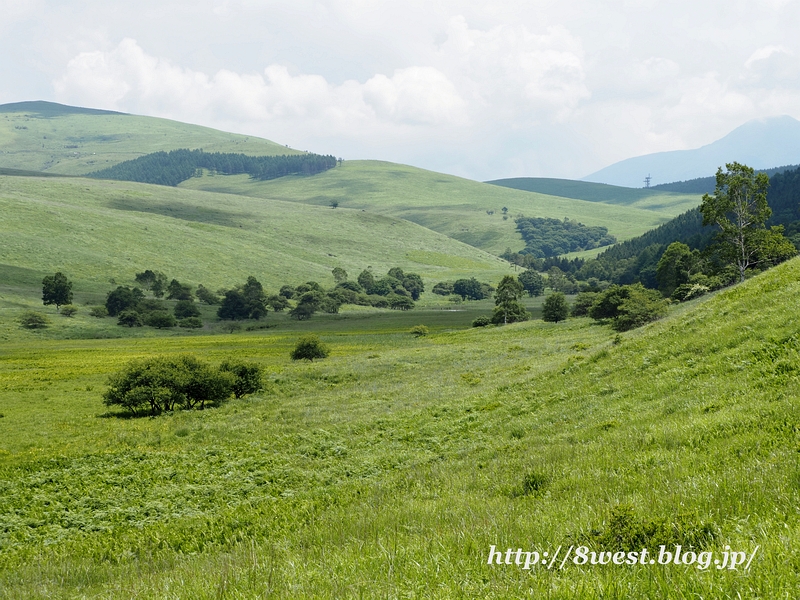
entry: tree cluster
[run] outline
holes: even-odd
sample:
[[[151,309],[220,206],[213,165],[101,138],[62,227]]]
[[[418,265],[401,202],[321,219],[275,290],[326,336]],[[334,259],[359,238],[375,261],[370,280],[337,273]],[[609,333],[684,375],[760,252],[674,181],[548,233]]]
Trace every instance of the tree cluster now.
[[[589,227],[581,223],[567,219],[561,220],[549,218],[521,217],[515,219],[517,229],[525,242],[527,248],[522,252],[541,258],[558,255],[610,245],[616,243],[616,238],[608,233],[608,228],[600,226]]]
[[[185,354],[177,356],[161,356],[130,362],[123,370],[109,377],[108,389],[103,396],[105,405],[113,407],[118,405],[135,416],[147,414],[154,415],[179,409],[202,409],[210,405],[220,405],[234,395],[238,397],[258,391],[261,387],[261,369],[257,364],[240,361],[228,360],[216,368],[191,355]]]
[[[714,195],[706,194],[700,208],[693,209],[638,237],[616,244],[593,259],[554,257],[537,258],[507,249],[501,256],[513,264],[548,273],[548,285],[553,289],[567,293],[605,287],[611,284],[624,285],[639,283],[648,288],[657,288],[670,297],[681,300],[740,281],[746,272],[770,267],[794,256],[800,245],[800,169],[775,169],[767,190],[767,176],[737,163],[730,163],[718,171]],[[674,241],[681,244],[681,257],[676,257],[677,247],[670,247]]]
[[[95,178],[120,180],[171,186],[176,186],[182,182],[198,175],[204,169],[225,175],[246,174],[255,180],[270,180],[289,175],[314,175],[335,167],[338,161],[335,157],[312,154],[269,156],[251,156],[243,154],[225,153],[207,153],[202,150],[179,149],[167,152],[161,151],[124,162],[88,175]]]

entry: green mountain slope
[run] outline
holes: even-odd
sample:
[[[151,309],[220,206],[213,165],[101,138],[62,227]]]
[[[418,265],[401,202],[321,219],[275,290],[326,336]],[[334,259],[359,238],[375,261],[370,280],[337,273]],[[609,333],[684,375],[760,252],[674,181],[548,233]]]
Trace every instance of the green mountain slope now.
[[[700,204],[702,193],[679,193],[662,190],[629,188],[604,184],[572,180],[549,178],[511,178],[491,181],[486,183],[510,188],[543,194],[632,207],[668,213],[674,216]]]
[[[395,265],[433,278],[449,278],[470,274],[495,279],[509,268],[503,261],[477,249],[404,220],[368,212],[209,193],[160,186],[74,178],[0,177],[0,264],[41,272],[65,271],[71,278],[107,289],[109,277],[128,282],[136,272],[148,268],[161,270],[188,283],[230,287],[252,273],[270,287],[312,279],[332,284],[331,268],[339,266],[356,275],[369,265],[380,273]]]
[[[794,598],[800,586],[800,537],[798,439],[800,260],[793,260],[735,287],[675,308],[668,318],[617,338],[609,328],[580,318],[553,325],[539,321],[488,329],[438,333],[419,340],[403,332],[329,334],[324,337],[334,353],[322,363],[296,364],[287,359],[294,337],[272,332],[186,339],[38,341],[32,336],[5,345],[0,374],[4,435],[0,440],[1,514],[0,595],[8,598],[213,596],[256,597],[266,589],[275,597],[576,598]],[[216,409],[145,419],[97,418],[107,375],[133,357],[190,351],[216,363],[231,355],[257,360],[269,371],[264,393]],[[648,552],[654,563],[546,566],[546,562],[526,570],[514,562],[516,549],[565,554],[583,545],[594,552]],[[673,554],[680,545],[687,564],[657,563],[660,545]],[[506,564],[486,564],[492,546],[512,552]],[[730,552],[746,553],[737,570],[728,568]],[[706,570],[697,568],[699,552],[711,552]]]
[[[518,215],[573,219],[590,226],[606,226],[611,234],[622,240],[638,235],[666,221],[672,216],[672,207],[662,212],[634,207],[606,204],[520,191],[402,165],[377,161],[345,161],[341,166],[313,177],[288,177],[266,182],[254,181],[246,176],[204,177],[190,179],[181,184],[182,188],[230,193],[324,206],[335,200],[342,207],[354,208],[405,219],[496,254],[502,253],[508,247],[518,250],[524,247],[512,217]],[[508,208],[508,219],[503,220],[502,207]]]
[[[513,217],[517,215],[573,219],[590,226],[607,226],[612,235],[622,240],[638,235],[682,212],[680,203],[696,203],[691,197],[666,194],[615,205],[613,198],[600,201],[570,191],[567,197],[509,189],[395,164],[375,161],[347,161],[343,166],[321,176],[309,178],[286,178],[267,184],[251,181],[246,177],[206,177],[185,182],[184,187],[327,206],[332,199],[344,207],[357,208],[411,221],[495,254],[502,253],[506,248],[521,249],[524,245],[514,226]],[[275,155],[298,152],[270,141],[167,120],[65,106],[46,102],[27,102],[0,106],[0,168],[77,175],[98,170],[157,151],[185,148],[255,155]],[[504,206],[509,209],[509,218],[503,221],[501,211]]]
[[[209,128],[163,119],[73,107],[46,102],[24,102],[12,104],[0,105],[0,167],[65,174],[80,175],[158,151],[186,148],[192,149],[201,148],[209,152],[226,152],[262,155],[296,154],[300,152],[261,138],[222,132]]]

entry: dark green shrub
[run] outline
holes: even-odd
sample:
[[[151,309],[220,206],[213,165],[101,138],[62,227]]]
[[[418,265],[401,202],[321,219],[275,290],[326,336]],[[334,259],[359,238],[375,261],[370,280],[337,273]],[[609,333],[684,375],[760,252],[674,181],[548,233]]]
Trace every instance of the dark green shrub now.
[[[144,315],[142,320],[146,325],[160,329],[167,328],[171,328],[177,326],[177,320],[173,315],[167,312],[155,311]]]
[[[220,404],[229,398],[232,393],[235,380],[235,375],[214,368],[191,355],[163,356],[131,362],[121,371],[111,376],[108,381],[109,388],[104,394],[104,403],[108,406],[121,406],[135,415],[141,415],[148,412],[153,415],[179,408],[203,408],[208,404]]]
[[[431,291],[435,294],[439,295],[446,296],[453,294],[453,282],[440,282],[433,286]]]
[[[480,316],[472,321],[472,327],[485,327],[491,324],[490,318],[485,316]]]
[[[177,319],[183,319],[191,317],[201,317],[201,312],[198,306],[192,300],[179,300],[176,304],[173,311],[174,315]]]
[[[18,319],[21,326],[27,329],[37,329],[46,328],[50,322],[48,318],[44,315],[33,311],[25,311]]]
[[[671,295],[671,299],[681,303],[703,295],[709,292],[710,288],[704,285],[690,283],[686,283],[678,286]]]
[[[411,297],[406,296],[398,295],[393,294],[388,297],[390,308],[394,310],[412,310],[415,306],[415,304]]]
[[[104,306],[95,306],[90,309],[89,315],[93,317],[98,318],[104,318],[108,316],[108,309]]]
[[[143,321],[141,315],[137,312],[133,310],[127,310],[119,313],[118,318],[117,324],[121,326],[135,327],[139,327],[143,326]]]
[[[329,349],[319,339],[317,335],[310,335],[300,338],[290,356],[292,360],[308,360],[313,362],[315,358],[319,359],[326,358],[329,354]]]
[[[144,298],[144,293],[138,288],[131,288],[127,286],[120,286],[108,293],[106,299],[105,306],[110,316],[118,316],[122,311],[134,310],[137,306]]]
[[[220,365],[220,371],[231,373],[235,378],[232,389],[235,397],[240,398],[245,395],[255,393],[262,389],[262,369],[258,364],[239,360],[227,360]]]
[[[156,299],[145,298],[139,301],[135,308],[140,314],[144,314],[154,312],[168,312],[169,309],[164,301]]]
[[[585,291],[578,294],[575,299],[572,309],[571,314],[574,317],[583,317],[589,315],[589,311],[599,296],[599,292]]]
[[[599,295],[596,301],[589,310],[589,316],[596,320],[607,319],[612,319],[612,327],[618,331],[626,331],[638,327],[663,316],[666,312],[667,304],[658,291],[644,288],[641,284],[637,284],[621,286],[613,285]]]
[[[196,328],[198,329],[203,327],[203,321],[198,317],[188,317],[178,321],[178,325],[183,328]]]

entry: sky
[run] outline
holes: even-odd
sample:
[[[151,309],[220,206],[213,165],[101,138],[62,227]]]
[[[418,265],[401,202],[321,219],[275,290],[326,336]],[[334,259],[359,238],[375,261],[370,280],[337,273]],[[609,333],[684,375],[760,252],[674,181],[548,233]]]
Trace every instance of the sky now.
[[[481,180],[520,176],[579,178],[619,160],[653,152],[694,148],[713,142],[750,119],[784,115],[800,118],[800,0],[657,1],[441,0],[190,0],[0,0],[0,103],[40,100],[161,117],[262,137],[296,148],[351,159],[381,159]]]

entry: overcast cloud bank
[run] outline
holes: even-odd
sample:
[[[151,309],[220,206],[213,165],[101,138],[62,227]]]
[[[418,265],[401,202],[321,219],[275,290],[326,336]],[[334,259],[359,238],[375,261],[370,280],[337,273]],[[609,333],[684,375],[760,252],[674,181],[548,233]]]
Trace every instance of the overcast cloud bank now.
[[[301,1],[290,3],[240,0],[187,2],[61,2],[35,0],[0,2],[3,18],[0,29],[0,102],[40,99],[169,118],[264,137],[298,148],[350,158],[379,158],[481,179],[515,176],[580,177],[624,158],[653,152],[693,148],[712,142],[752,118],[785,114],[800,118],[800,42],[795,30],[800,20],[800,2],[779,0],[743,3],[626,1],[594,3],[453,2]]]

